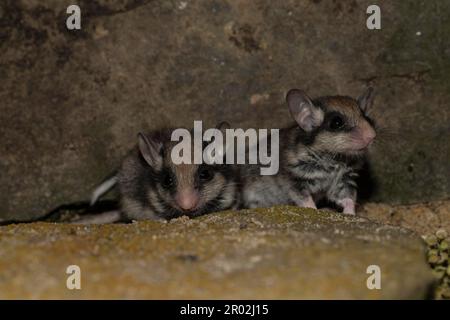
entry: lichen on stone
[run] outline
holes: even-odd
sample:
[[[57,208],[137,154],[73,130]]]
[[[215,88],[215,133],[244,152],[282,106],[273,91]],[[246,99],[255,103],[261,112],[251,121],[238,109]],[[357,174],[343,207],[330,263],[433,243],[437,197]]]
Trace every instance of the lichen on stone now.
[[[434,299],[450,299],[450,260],[449,256],[450,252],[449,247],[450,241],[450,237],[446,230],[440,229],[434,233],[423,237],[428,247],[427,254],[429,264],[433,270],[433,274],[439,282],[434,292]]]

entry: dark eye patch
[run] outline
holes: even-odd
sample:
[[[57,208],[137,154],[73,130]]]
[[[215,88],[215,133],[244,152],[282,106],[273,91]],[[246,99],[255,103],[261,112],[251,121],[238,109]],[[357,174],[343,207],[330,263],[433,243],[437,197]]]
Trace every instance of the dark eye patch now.
[[[326,123],[326,128],[330,131],[347,131],[351,129],[347,118],[342,114],[338,112],[331,112],[327,114],[326,113],[325,125]]]
[[[176,179],[174,174],[169,169],[165,168],[160,172],[159,177],[159,182],[163,188],[168,190],[173,189],[176,185]]]
[[[197,175],[200,182],[204,183],[209,181],[213,179],[215,173],[213,170],[212,166],[205,165],[201,165],[198,169],[197,171]]]

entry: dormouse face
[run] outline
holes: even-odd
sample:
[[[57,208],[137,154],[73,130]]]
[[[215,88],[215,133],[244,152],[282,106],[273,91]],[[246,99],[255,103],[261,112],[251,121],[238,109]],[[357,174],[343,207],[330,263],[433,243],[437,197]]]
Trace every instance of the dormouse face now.
[[[291,113],[299,126],[305,133],[308,138],[309,147],[318,152],[351,156],[356,156],[364,154],[372,143],[376,136],[372,121],[366,114],[373,101],[372,89],[370,88],[357,100],[349,97],[341,96],[337,96],[323,97],[313,101],[303,92],[299,90],[292,90],[288,93],[287,100]]]
[[[139,142],[140,151],[148,166],[149,172],[151,172],[148,177],[150,186],[146,192],[149,201],[154,207],[161,217],[168,219],[178,217],[185,215],[192,217],[201,215],[230,208],[235,199],[235,188],[230,170],[225,165],[191,164],[174,164],[171,158],[171,151],[175,144],[170,141],[159,143],[153,139],[142,135]]]

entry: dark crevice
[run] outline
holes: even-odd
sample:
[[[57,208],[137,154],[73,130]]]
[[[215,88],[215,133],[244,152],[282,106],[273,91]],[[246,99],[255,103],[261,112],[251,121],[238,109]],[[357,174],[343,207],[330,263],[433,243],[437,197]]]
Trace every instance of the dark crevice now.
[[[40,217],[30,220],[20,221],[22,220],[14,220],[0,221],[0,225],[19,224],[38,222],[76,222],[76,219],[88,215],[99,214],[105,212],[119,209],[119,205],[117,201],[113,200],[105,200],[99,202],[93,206],[90,206],[90,203],[85,201],[66,204],[61,205],[51,210],[47,213]]]
[[[359,78],[355,80],[365,83],[366,85],[370,85],[374,83],[379,80],[388,79],[404,79],[412,81],[417,84],[424,83],[425,81],[424,77],[430,73],[432,69],[424,69],[426,70],[422,70],[415,72],[392,74],[384,76],[372,76],[364,78]]]
[[[90,17],[113,16],[119,14],[125,13],[131,11],[148,4],[154,0],[137,0],[131,1],[127,3],[120,9],[112,9],[109,7],[98,3],[98,2],[90,0],[83,0],[79,5],[82,9],[86,16]]]

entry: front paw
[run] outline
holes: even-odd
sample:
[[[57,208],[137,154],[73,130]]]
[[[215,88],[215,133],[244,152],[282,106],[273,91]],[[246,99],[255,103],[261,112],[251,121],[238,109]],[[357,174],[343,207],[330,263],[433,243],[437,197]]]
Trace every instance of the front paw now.
[[[349,198],[346,198],[342,200],[337,203],[343,207],[343,214],[353,215],[357,214],[355,212],[355,202],[354,200]]]
[[[314,201],[310,195],[308,198],[303,201],[298,205],[301,207],[308,208],[317,209],[316,205]]]

